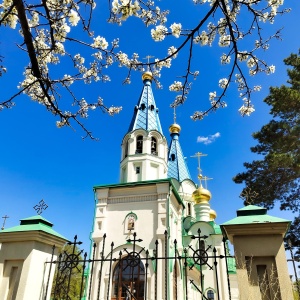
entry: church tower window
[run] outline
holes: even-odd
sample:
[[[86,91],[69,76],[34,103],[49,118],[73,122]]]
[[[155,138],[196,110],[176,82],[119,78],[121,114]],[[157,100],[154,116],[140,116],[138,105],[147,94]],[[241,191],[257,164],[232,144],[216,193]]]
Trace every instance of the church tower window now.
[[[176,156],[175,156],[174,152],[172,155],[171,153],[171,161],[175,161]]]
[[[156,155],[158,155],[157,150],[157,141],[155,137],[152,137],[151,140],[151,154],[158,156]]]
[[[138,136],[136,142],[136,153],[142,153],[143,151],[143,136]]]
[[[128,155],[128,145],[129,147],[128,143],[128,139],[125,144],[124,154],[124,158],[126,158]]]

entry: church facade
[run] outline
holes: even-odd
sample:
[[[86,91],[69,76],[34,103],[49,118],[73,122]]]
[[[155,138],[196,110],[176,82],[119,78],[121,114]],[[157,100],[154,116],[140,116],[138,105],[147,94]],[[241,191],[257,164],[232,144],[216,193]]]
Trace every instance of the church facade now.
[[[112,185],[95,186],[96,203],[94,226],[92,237],[96,245],[96,259],[100,260],[103,253],[109,253],[110,257],[119,257],[113,264],[107,255],[107,262],[95,269],[93,276],[98,276],[101,268],[101,288],[96,283],[92,287],[92,295],[99,295],[99,299],[103,299],[108,295],[111,300],[128,299],[228,299],[238,299],[234,261],[230,257],[223,259],[218,258],[228,255],[220,228],[215,222],[216,214],[210,207],[211,193],[201,185],[201,179],[199,188],[192,180],[179,142],[180,126],[174,122],[169,128],[171,139],[169,145],[163,133],[151,87],[152,75],[149,71],[142,75],[143,87],[128,130],[123,139],[121,147],[120,183]],[[132,254],[139,258],[139,262],[131,263]]]

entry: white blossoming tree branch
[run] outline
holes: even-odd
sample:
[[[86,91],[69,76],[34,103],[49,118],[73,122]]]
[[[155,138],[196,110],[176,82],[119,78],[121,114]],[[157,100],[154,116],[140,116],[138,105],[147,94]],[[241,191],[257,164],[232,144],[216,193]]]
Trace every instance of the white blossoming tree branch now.
[[[121,24],[131,17],[139,18],[150,33],[153,40],[159,42],[169,38],[176,38],[179,46],[168,46],[166,57],[155,57],[152,61],[144,62],[139,59],[138,47],[132,57],[120,50],[119,39],[115,39],[108,43],[107,37],[95,34],[91,25],[96,3],[92,0],[4,0],[0,5],[0,30],[5,26],[19,31],[22,42],[17,46],[27,53],[29,61],[24,71],[24,79],[18,86],[19,90],[9,98],[0,100],[0,110],[12,107],[17,96],[23,93],[27,94],[31,99],[45,106],[46,109],[58,118],[56,122],[58,127],[79,125],[88,137],[93,138],[91,131],[85,126],[84,119],[88,117],[89,110],[99,109],[113,115],[120,112],[122,107],[106,106],[101,96],[93,102],[77,96],[73,86],[80,82],[88,83],[100,81],[105,82],[110,80],[106,70],[115,64],[129,70],[123,83],[130,83],[132,71],[143,71],[148,67],[153,74],[156,85],[161,88],[160,79],[162,69],[171,67],[172,61],[187,47],[186,67],[182,74],[169,86],[169,90],[178,93],[171,106],[177,106],[184,103],[190,90],[192,81],[199,75],[198,66],[195,62],[194,48],[200,46],[212,46],[216,43],[225,50],[220,59],[221,63],[230,67],[227,77],[219,80],[220,93],[213,91],[209,92],[210,107],[204,111],[197,111],[190,117],[194,120],[201,119],[210,112],[226,105],[224,97],[230,84],[236,83],[243,103],[239,111],[243,115],[248,115],[255,110],[250,100],[252,92],[260,90],[260,86],[250,87],[247,81],[248,74],[252,76],[264,72],[268,74],[275,72],[275,67],[268,64],[257,56],[258,50],[267,50],[270,39],[280,37],[280,30],[271,36],[263,37],[262,30],[265,22],[273,23],[276,16],[289,10],[280,9],[284,0],[193,0],[194,5],[202,6],[204,14],[192,29],[184,29],[184,16],[181,24],[175,22],[167,27],[169,11],[160,9],[155,1],[131,0],[118,0],[108,1],[110,23]],[[53,71],[65,60],[69,60],[72,64],[67,74],[62,76]],[[74,54],[69,49],[75,49],[71,46],[88,48],[90,55],[88,59],[79,53]],[[5,81],[5,58],[0,56],[0,77]],[[253,42],[251,49],[242,49],[241,42],[247,39]],[[74,27],[80,27],[87,35],[77,37]],[[69,106],[60,93],[61,88],[68,93]],[[239,26],[240,18],[247,19],[248,26]]]

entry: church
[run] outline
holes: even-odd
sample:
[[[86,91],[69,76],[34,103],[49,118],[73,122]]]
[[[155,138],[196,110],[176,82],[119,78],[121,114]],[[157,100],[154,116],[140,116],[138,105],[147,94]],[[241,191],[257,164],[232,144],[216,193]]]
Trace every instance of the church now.
[[[252,205],[245,206],[237,211],[237,217],[219,225],[215,222],[216,214],[210,204],[212,196],[206,185],[206,179],[200,168],[200,159],[205,154],[195,153],[198,160],[198,184],[192,180],[179,140],[181,128],[174,117],[174,123],[169,126],[170,137],[166,137],[160,124],[159,111],[154,98],[151,86],[153,78],[151,72],[147,71],[142,76],[142,91],[134,110],[132,119],[121,143],[120,183],[94,186],[95,200],[94,222],[92,236],[93,244],[89,258],[86,253],[83,259],[75,250],[76,242],[68,242],[73,248],[73,253],[65,253],[65,259],[58,255],[58,250],[69,240],[52,229],[53,224],[39,215],[22,219],[20,225],[0,231],[0,300],[48,300],[52,299],[131,300],[287,300],[293,299],[291,284],[288,272],[283,239],[290,225],[290,221],[268,215],[266,209]],[[234,257],[229,250],[229,240],[234,248]],[[71,290],[72,282],[81,289]]]
[[[143,87],[128,129],[123,138],[121,146],[120,183],[111,185],[95,186],[94,189],[97,201],[94,226],[92,237],[97,246],[96,252],[100,255],[104,234],[107,247],[113,243],[112,256],[118,256],[120,251],[126,248],[119,261],[111,266],[109,262],[103,265],[102,286],[100,292],[100,300],[111,292],[111,299],[126,299],[128,293],[128,299],[145,299],[145,291],[148,299],[201,299],[201,295],[206,299],[229,299],[229,283],[231,288],[231,299],[238,299],[238,292],[236,286],[236,275],[234,261],[229,255],[227,246],[223,242],[223,237],[220,227],[215,223],[216,213],[210,206],[211,192],[202,186],[206,178],[199,173],[200,186],[194,183],[190,175],[179,140],[181,128],[176,122],[169,127],[170,137],[169,144],[161,126],[158,107],[155,102],[151,86],[152,80],[152,72],[146,72],[142,75]],[[142,258],[137,266],[126,268],[128,254],[132,250]],[[145,274],[146,249],[152,260]],[[158,264],[153,264],[153,257],[160,257]],[[140,241],[133,245],[134,234]],[[215,266],[213,259],[214,254],[218,260]],[[95,285],[93,293],[99,293]],[[218,257],[228,255],[226,260]],[[183,255],[187,257],[184,265]],[[199,161],[201,153],[197,153]]]

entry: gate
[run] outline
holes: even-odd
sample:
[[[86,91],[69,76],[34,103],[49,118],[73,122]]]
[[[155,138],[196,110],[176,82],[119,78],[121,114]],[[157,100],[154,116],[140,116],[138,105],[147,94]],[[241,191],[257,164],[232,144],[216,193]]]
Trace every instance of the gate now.
[[[50,264],[45,295],[44,299],[56,300],[80,300],[84,299],[91,300],[158,300],[158,285],[162,283],[163,287],[162,299],[170,299],[170,281],[173,286],[172,300],[177,300],[181,299],[192,300],[189,290],[189,285],[199,293],[196,299],[207,300],[219,300],[223,298],[219,295],[221,290],[218,273],[218,265],[222,259],[226,263],[227,283],[225,299],[231,300],[230,284],[227,259],[233,257],[229,255],[225,237],[223,239],[224,255],[219,255],[216,249],[209,245],[204,247],[207,236],[201,235],[201,231],[199,228],[197,234],[190,237],[197,241],[197,247],[190,246],[185,248],[179,253],[176,240],[174,240],[174,255],[168,255],[167,243],[168,231],[164,233],[165,245],[163,250],[164,255],[158,256],[159,241],[155,241],[155,249],[152,256],[146,248],[137,247],[141,241],[134,232],[133,238],[127,240],[129,247],[121,249],[118,253],[114,253],[114,243],[110,243],[110,253],[104,254],[106,235],[103,236],[102,248],[100,254],[100,258],[96,259],[96,244],[94,244],[92,254],[90,258],[84,252],[77,249],[80,244],[75,236],[74,241],[68,243],[68,249],[59,255],[57,260],[53,260],[55,247],[53,246],[52,258]],[[214,292],[210,291],[205,295],[204,286],[205,279],[203,273],[204,268],[212,272],[216,284]],[[154,288],[150,297],[147,277],[151,266],[154,271]],[[188,278],[188,271],[194,271],[199,275],[198,282]],[[172,281],[169,277],[169,261],[174,262],[173,275]],[[178,276],[180,272],[184,288],[178,292]],[[108,277],[106,290],[102,298],[104,286],[103,282],[104,272]],[[56,269],[51,291],[50,280],[52,268]],[[157,277],[161,276],[157,271],[159,267],[163,272],[163,282]],[[108,264],[108,270],[104,271],[104,264]],[[179,296],[180,292],[184,296]]]

